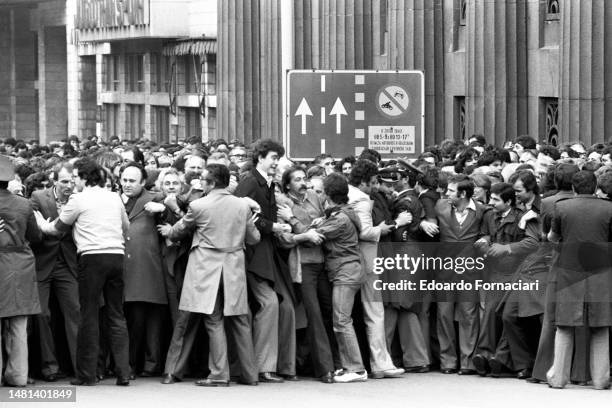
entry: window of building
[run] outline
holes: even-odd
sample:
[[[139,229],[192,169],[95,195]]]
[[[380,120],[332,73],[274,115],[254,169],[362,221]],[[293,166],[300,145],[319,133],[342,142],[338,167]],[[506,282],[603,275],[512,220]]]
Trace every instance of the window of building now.
[[[466,140],[466,124],[467,120],[466,113],[466,101],[465,96],[455,96],[455,131],[456,133],[454,138],[457,140]]]
[[[170,135],[170,127],[169,122],[170,112],[168,107],[162,106],[153,106],[152,109],[155,119],[155,136],[154,141],[158,143],[168,143]]]
[[[144,116],[144,105],[128,104],[126,114],[126,128],[129,132],[129,139],[139,139],[144,137],[144,124],[145,120]]]
[[[467,0],[460,0],[459,3],[459,23],[462,27],[466,25],[467,17]]]
[[[559,107],[558,98],[542,98],[543,111],[542,114],[543,117],[542,120],[547,142],[553,145],[557,146],[559,142]]]
[[[546,16],[546,20],[559,20],[560,18],[560,1],[558,0],[547,0]]]
[[[197,108],[184,108],[185,116],[185,138],[188,138],[194,136],[201,138],[202,134],[200,110]]]
[[[105,55],[103,59],[104,79],[103,83],[104,87],[104,91],[119,91],[119,56],[115,55]]]
[[[130,54],[126,55],[125,72],[125,78],[126,82],[125,87],[127,92],[144,92],[144,55],[140,54]]]
[[[151,85],[151,92],[167,92],[169,88],[170,74],[170,58],[164,55],[157,53],[151,55],[152,66]]]
[[[108,140],[113,136],[120,136],[119,118],[120,113],[119,112],[120,108],[120,104],[104,104],[105,128],[106,140]]]
[[[193,55],[189,55],[184,57],[185,86],[185,93],[199,93],[201,89],[202,64],[201,57]]]

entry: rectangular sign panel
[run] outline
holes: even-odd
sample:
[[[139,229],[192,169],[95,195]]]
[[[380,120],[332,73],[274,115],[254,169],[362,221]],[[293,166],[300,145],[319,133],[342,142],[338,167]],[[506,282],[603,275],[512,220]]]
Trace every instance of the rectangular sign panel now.
[[[386,71],[356,70],[336,71],[314,70],[293,70],[288,72],[286,101],[287,107],[285,145],[288,157],[295,160],[310,160],[324,152],[339,157],[359,154],[365,148],[376,149],[385,159],[400,157],[414,158],[424,150],[424,74],[419,71]]]

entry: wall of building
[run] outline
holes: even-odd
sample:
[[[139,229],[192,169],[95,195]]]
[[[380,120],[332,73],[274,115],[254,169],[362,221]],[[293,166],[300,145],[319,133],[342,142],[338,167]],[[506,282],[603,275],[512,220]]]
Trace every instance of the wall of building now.
[[[524,0],[502,1],[478,0],[365,0],[357,2],[326,0],[293,0],[292,5],[293,69],[416,69],[425,72],[426,114],[426,144],[438,143],[446,138],[460,139],[471,134],[483,134],[490,141],[498,144],[522,134],[529,134],[538,139],[561,142],[580,139],[588,144],[603,141],[612,127],[612,68],[612,37],[606,17],[612,14],[612,2],[604,0]],[[281,119],[269,114],[282,89],[264,89],[262,83],[275,83],[279,79],[275,70],[265,71],[257,61],[264,57],[270,66],[279,66],[278,44],[264,45],[263,38],[280,38],[282,25],[272,17],[278,14],[277,0],[240,1],[218,0],[220,35],[220,80],[219,131],[249,141],[265,136],[281,138],[278,133],[263,131],[263,120],[275,122]],[[270,10],[268,20],[262,18],[264,8]],[[262,102],[256,107],[252,101]]]
[[[190,9],[189,16],[189,33],[190,37],[202,37],[217,38],[217,0],[199,0],[197,1],[192,1],[188,4]]]

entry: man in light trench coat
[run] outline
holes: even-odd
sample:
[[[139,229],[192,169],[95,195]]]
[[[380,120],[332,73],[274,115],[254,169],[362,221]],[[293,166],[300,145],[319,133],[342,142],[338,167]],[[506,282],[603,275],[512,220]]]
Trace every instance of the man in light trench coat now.
[[[185,276],[179,309],[188,312],[202,314],[210,341],[209,367],[211,372],[208,378],[197,381],[196,385],[207,386],[228,386],[230,378],[226,336],[224,328],[224,316],[227,327],[232,330],[241,367],[241,384],[256,385],[258,372],[255,360],[250,323],[248,317],[247,290],[244,249],[246,244],[252,245],[257,243],[261,237],[255,225],[249,205],[245,200],[234,196],[225,189],[229,183],[230,174],[226,166],[218,164],[210,164],[200,177],[206,196],[191,203],[186,215],[173,226],[165,225],[159,226],[160,234],[171,239],[183,236],[186,231],[195,229]]]

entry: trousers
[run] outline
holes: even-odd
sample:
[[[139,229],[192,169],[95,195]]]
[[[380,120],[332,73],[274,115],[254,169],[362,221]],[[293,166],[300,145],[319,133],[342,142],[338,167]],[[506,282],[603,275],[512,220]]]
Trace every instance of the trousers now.
[[[28,372],[28,357],[27,334],[27,316],[16,316],[4,318],[0,320],[0,376],[5,366],[4,377],[5,383],[17,386],[24,386],[27,384]],[[3,361],[2,350],[3,345],[6,352],[7,358],[6,362]]]
[[[115,363],[115,371],[118,376],[128,377],[130,373],[129,360],[129,341],[126,320],[123,311],[123,254],[100,254],[82,255],[79,259],[79,270],[78,281],[79,285],[80,319],[77,340],[77,378],[89,382],[95,381],[97,361],[99,353],[100,338],[99,325],[99,303],[100,295],[104,293],[105,305],[104,310],[109,331],[108,336],[109,344]]]
[[[554,357],[553,364],[547,373],[547,380],[550,385],[555,388],[562,388],[569,382],[574,346],[574,327],[568,327],[558,326],[555,334],[554,349]],[[590,368],[593,384],[596,389],[604,389],[609,388],[610,382],[609,327],[598,327],[596,328],[590,328],[591,333],[590,342]]]

